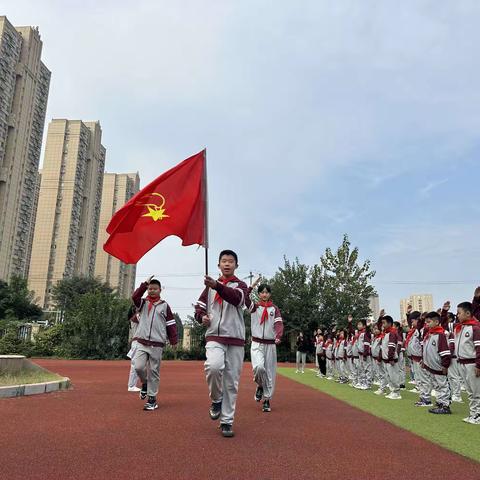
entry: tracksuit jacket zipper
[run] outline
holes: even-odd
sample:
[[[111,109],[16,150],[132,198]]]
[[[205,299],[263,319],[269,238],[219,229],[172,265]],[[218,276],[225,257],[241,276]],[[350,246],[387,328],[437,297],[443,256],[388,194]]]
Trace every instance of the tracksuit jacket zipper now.
[[[154,315],[155,315],[156,306],[155,304],[154,308],[151,318],[151,323],[150,327],[149,336],[148,340],[151,341],[151,331],[152,331]]]
[[[219,322],[218,327],[218,336],[220,336],[220,325],[222,320],[223,314],[223,301],[221,305],[221,310]]]

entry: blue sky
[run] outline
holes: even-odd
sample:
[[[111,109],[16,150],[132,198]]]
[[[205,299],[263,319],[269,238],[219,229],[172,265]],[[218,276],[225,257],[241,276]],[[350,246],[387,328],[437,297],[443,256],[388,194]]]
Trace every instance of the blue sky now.
[[[377,272],[375,282],[381,305],[398,317],[400,299],[412,293],[433,293],[436,306],[448,299],[455,303],[470,298],[479,280],[480,203],[478,193],[480,134],[480,66],[478,59],[480,4],[477,0],[346,1],[143,1],[47,1],[5,0],[2,11],[14,25],[38,25],[44,42],[44,61],[53,72],[47,118],[76,118],[101,121],[107,153],[107,170],[112,172],[139,171],[143,185],[176,163],[207,146],[209,172],[211,257],[223,248],[234,248],[240,255],[239,277],[251,270],[271,275],[282,262],[283,255],[309,263],[316,262],[327,246],[337,247],[346,233]],[[164,281],[166,300],[184,317],[200,291],[203,254],[194,248],[180,248],[178,239],[168,239],[148,254],[138,265],[139,280],[154,272]]]

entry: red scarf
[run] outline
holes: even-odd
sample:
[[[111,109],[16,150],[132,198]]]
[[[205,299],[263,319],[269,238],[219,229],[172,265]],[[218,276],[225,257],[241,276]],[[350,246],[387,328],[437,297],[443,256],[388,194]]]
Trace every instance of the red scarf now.
[[[411,339],[411,338],[417,329],[418,328],[411,328],[407,334],[407,336],[405,342],[405,348],[407,348],[409,343]]]
[[[389,328],[385,329],[385,334],[390,333],[395,333],[397,332],[397,328],[393,326],[391,327],[387,327]]]
[[[430,335],[437,334],[435,333],[441,334],[445,332],[444,328],[440,325],[437,326],[432,328],[427,331],[429,332],[425,335],[424,339],[426,340]]]
[[[156,296],[154,297],[149,295],[146,298],[147,303],[148,301],[148,313],[150,313],[151,309],[152,308],[154,304],[160,300],[160,296]]]
[[[233,276],[226,278],[222,276],[217,280],[217,281],[223,284],[224,285],[226,285],[230,282],[234,281],[238,281],[237,277]],[[214,302],[218,302],[219,306],[223,304],[223,300],[221,296],[216,292],[214,300]]]
[[[381,332],[383,333],[380,333],[377,337],[377,338],[382,339],[384,338],[385,334],[386,333]]]
[[[480,325],[480,322],[479,322],[472,317],[472,319],[463,321],[464,322],[458,323],[455,327],[455,334],[459,332],[462,328],[462,326],[473,325]]]
[[[258,304],[259,306],[264,307],[264,308],[260,322],[260,326],[261,325],[267,320],[269,315],[268,311],[268,307],[272,307],[273,305],[272,301],[266,301],[268,302],[260,301]]]

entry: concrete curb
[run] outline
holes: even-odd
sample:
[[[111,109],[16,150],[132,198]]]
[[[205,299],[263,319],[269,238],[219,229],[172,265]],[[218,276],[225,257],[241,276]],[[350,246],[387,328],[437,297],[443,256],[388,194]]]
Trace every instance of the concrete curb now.
[[[6,398],[40,394],[69,389],[71,386],[70,378],[65,377],[61,379],[54,381],[39,383],[10,386],[0,387],[0,398]]]

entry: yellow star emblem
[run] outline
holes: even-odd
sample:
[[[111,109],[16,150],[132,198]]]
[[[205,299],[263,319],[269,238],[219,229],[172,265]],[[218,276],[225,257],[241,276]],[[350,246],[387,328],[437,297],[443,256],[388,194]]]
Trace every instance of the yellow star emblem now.
[[[155,192],[148,196],[148,197],[152,196],[156,196],[160,197],[160,204],[151,203],[139,204],[144,206],[148,209],[148,213],[146,213],[141,217],[151,217],[155,222],[158,220],[162,220],[170,216],[165,214],[165,208],[163,208],[165,204],[165,198],[159,193]]]

